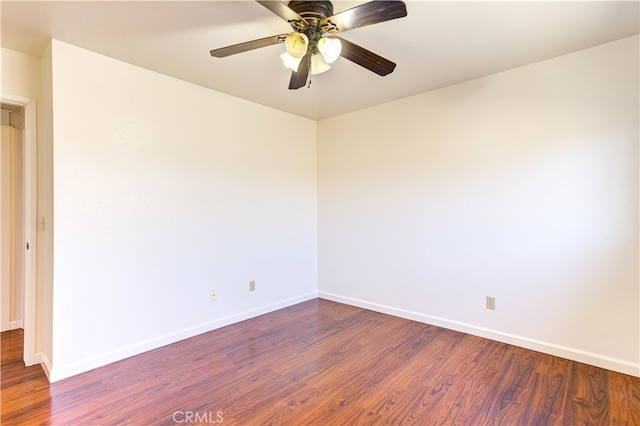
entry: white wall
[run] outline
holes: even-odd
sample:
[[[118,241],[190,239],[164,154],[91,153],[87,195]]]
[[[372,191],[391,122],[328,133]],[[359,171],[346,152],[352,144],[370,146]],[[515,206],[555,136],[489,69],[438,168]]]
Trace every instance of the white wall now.
[[[38,99],[38,216],[46,218],[46,230],[38,229],[38,350],[56,380],[166,343],[313,296],[318,272],[322,296],[481,335],[638,375],[640,300],[638,283],[638,41],[636,37],[318,123],[318,197],[316,201],[316,123],[223,95],[54,41],[41,60],[2,49],[2,91]],[[53,289],[53,197],[55,191],[56,224],[55,295]],[[497,311],[484,310],[484,295],[497,297]],[[247,293],[247,280],[257,279],[258,292]],[[218,290],[218,302],[207,301],[210,288]],[[321,238],[316,248],[316,224]]]
[[[637,36],[318,123],[319,258],[319,287],[321,296],[480,335],[640,376],[640,308],[638,250],[639,40]],[[485,310],[486,295],[496,297],[496,311]]]
[[[0,48],[0,92],[35,99],[39,98],[40,94],[40,59],[32,56],[4,48]]]
[[[39,354],[48,377],[52,368],[53,348],[52,340],[53,328],[53,238],[54,223],[53,210],[53,93],[52,48],[51,42],[47,47],[41,59],[41,98],[38,104],[38,132],[37,217],[37,247],[36,302],[37,306],[36,327],[36,348]]]
[[[55,227],[54,246],[53,369],[50,377],[54,381],[103,364],[239,320],[317,296],[317,252],[316,123],[177,80],[53,40],[53,184]],[[248,292],[249,280],[256,280],[257,292]],[[216,289],[217,301],[209,302],[209,289]]]

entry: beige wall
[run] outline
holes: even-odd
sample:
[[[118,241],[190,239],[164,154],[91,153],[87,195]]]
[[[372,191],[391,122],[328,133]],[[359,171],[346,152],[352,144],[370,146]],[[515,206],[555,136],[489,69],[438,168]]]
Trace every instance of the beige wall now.
[[[40,89],[41,85],[40,76],[40,59],[35,57],[0,47],[0,64],[1,68],[0,85],[0,92],[10,94],[36,99],[40,98]]]
[[[52,380],[56,380],[167,343],[317,296],[317,262],[316,122],[225,95],[54,40],[52,47],[54,252],[53,361]],[[256,280],[257,291],[249,293],[249,280]],[[209,302],[210,290],[216,290],[217,301]]]
[[[448,327],[638,375],[640,306],[638,283],[638,92],[638,36],[484,78],[317,123],[197,87],[56,41],[40,59],[2,49],[2,91],[38,99],[38,221],[45,218],[46,228],[38,227],[38,352],[56,380],[150,348],[313,296],[318,288],[325,297]],[[486,295],[497,297],[496,311],[483,309]],[[247,280],[256,280],[258,291],[247,294]],[[217,289],[218,301],[208,302],[209,289]],[[282,128],[299,138],[282,138]],[[54,243],[56,247],[54,290]]]
[[[323,296],[635,374],[640,375],[640,307],[638,255],[639,42],[637,36],[320,122],[318,126],[319,232],[319,289]],[[485,310],[485,296],[496,297],[496,311]]]
[[[50,43],[41,58],[41,97],[38,106],[38,145],[37,208],[37,290],[36,345],[41,357],[47,373],[51,372],[53,353],[52,339],[54,325],[53,320],[53,229],[54,224],[53,207],[53,120],[52,49]]]

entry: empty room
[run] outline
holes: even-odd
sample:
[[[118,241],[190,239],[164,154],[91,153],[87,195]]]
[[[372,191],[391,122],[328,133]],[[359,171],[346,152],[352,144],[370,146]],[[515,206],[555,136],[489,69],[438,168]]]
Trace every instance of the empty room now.
[[[518,425],[640,424],[640,1],[13,1],[1,0],[0,77],[2,116],[0,243],[1,395],[0,422],[4,425],[172,425],[176,424],[287,425],[425,424]]]

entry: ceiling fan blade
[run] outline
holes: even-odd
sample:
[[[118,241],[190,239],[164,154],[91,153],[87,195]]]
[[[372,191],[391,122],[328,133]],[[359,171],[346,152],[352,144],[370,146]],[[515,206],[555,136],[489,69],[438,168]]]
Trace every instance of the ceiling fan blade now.
[[[311,61],[311,53],[307,53],[302,59],[298,67],[297,71],[292,72],[289,88],[290,90],[298,89],[305,86],[309,77]]]
[[[221,58],[240,53],[256,49],[273,45],[284,42],[287,34],[280,34],[282,35],[277,35],[241,43],[225,47],[211,50],[210,52],[211,56]]]
[[[387,75],[394,71],[396,64],[354,43],[339,37],[334,37],[340,39],[342,43],[342,47],[341,56],[381,76]]]
[[[372,1],[344,11],[323,19],[320,23],[320,27],[324,33],[336,33],[370,25],[407,16],[406,4],[402,1],[398,0],[386,0],[384,1]]]
[[[255,0],[260,4],[269,10],[289,23],[294,29],[303,30],[307,28],[309,24],[305,19],[300,16],[293,10],[282,2],[277,0],[271,1],[259,0]]]

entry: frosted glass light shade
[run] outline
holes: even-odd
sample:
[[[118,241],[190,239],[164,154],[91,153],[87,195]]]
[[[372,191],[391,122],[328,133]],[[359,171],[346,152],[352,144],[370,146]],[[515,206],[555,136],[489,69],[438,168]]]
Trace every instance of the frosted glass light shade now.
[[[331,67],[325,60],[322,54],[316,52],[311,58],[311,75],[316,75],[328,71]]]
[[[300,63],[302,59],[302,57],[298,58],[293,57],[293,56],[286,52],[281,55],[280,56],[285,66],[295,72],[297,72]]]
[[[323,56],[326,63],[330,64],[334,62],[340,56],[342,45],[340,40],[338,39],[322,37],[317,43],[318,49]]]
[[[292,32],[287,35],[284,42],[286,51],[290,55],[294,58],[302,58],[306,54],[308,47],[309,42],[308,38],[305,34],[296,32]]]

